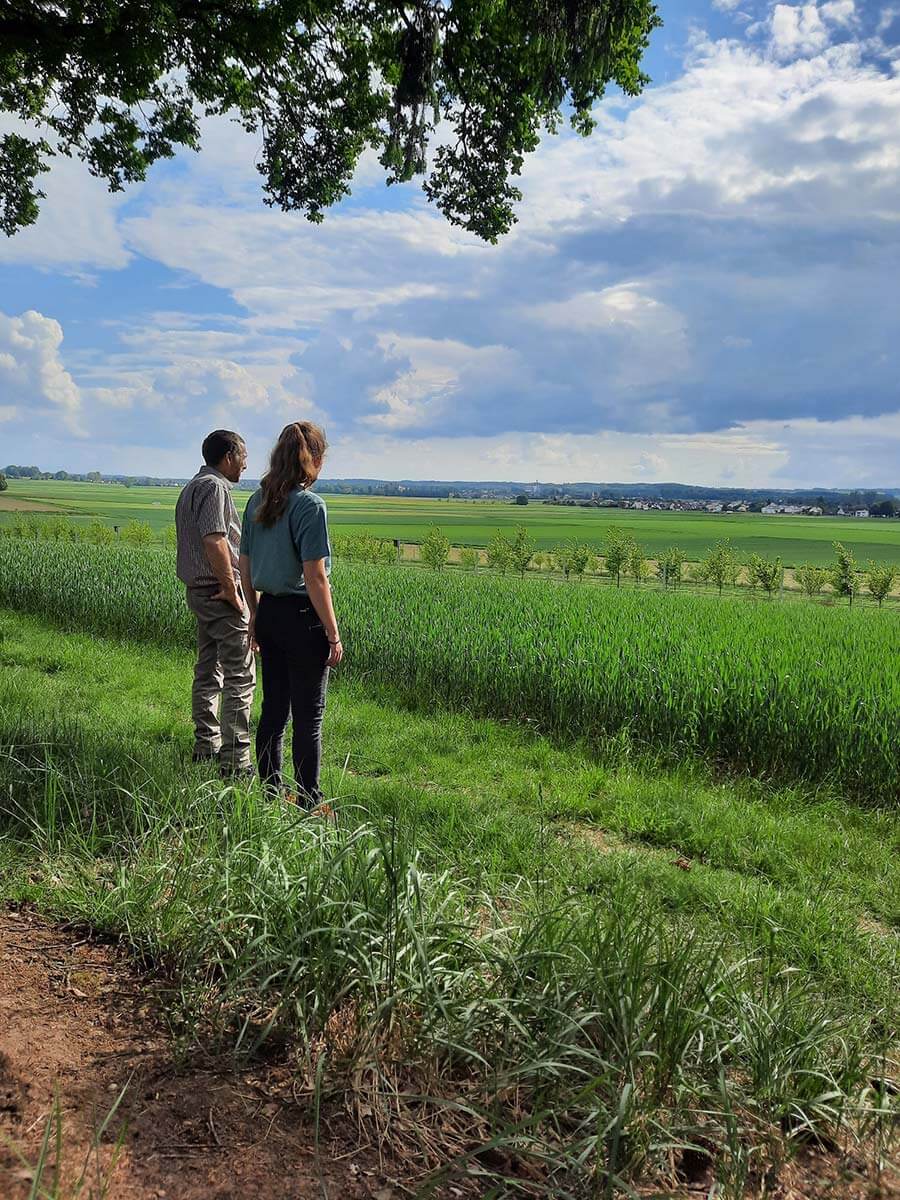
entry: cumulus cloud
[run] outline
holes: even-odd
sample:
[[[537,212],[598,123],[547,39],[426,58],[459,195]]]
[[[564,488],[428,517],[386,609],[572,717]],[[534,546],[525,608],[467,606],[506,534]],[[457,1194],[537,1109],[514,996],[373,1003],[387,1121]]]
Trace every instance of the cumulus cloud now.
[[[297,215],[262,210],[245,135],[225,123],[210,123],[205,154],[185,160],[116,216],[111,254],[138,254],[222,295],[229,315],[179,312],[177,290],[154,313],[122,318],[66,357],[93,428],[115,426],[123,442],[151,444],[164,456],[177,437],[189,442],[212,422],[242,424],[261,453],[283,417],[303,412],[324,421],[351,474],[460,473],[460,463],[475,461],[474,474],[619,476],[665,468],[668,476],[688,478],[725,460],[732,479],[766,478],[781,469],[797,472],[803,430],[836,457],[849,420],[875,422],[897,456],[900,442],[889,417],[898,407],[896,333],[892,299],[900,263],[900,78],[871,49],[879,16],[847,0],[777,5],[748,39],[694,37],[681,75],[634,101],[610,98],[599,107],[595,136],[548,138],[525,167],[519,225],[498,247],[488,247],[451,227],[408,193],[368,189],[371,172],[352,201],[314,227]],[[864,433],[856,431],[846,444],[861,453]],[[539,453],[534,470],[511,469]],[[736,8],[730,0],[713,0],[722,12]]]
[[[106,269],[119,269],[126,266],[130,258],[117,223],[117,214],[127,199],[123,194],[112,195],[105,184],[90,175],[82,163],[62,157],[53,160],[53,170],[40,176],[40,186],[46,193],[37,222],[10,238],[0,234],[0,264],[27,264],[74,274],[89,282],[94,282],[93,272]],[[23,123],[0,115],[0,134],[25,130]]]
[[[5,399],[14,401],[15,405],[6,405],[9,420],[26,415],[34,419],[51,415],[62,422],[71,433],[81,433],[81,399],[79,390],[63,363],[60,352],[64,332],[58,322],[30,309],[19,316],[9,316],[0,312],[0,389]]]
[[[790,58],[799,55],[806,55],[820,51],[829,44],[830,36],[818,7],[814,2],[801,5],[776,4],[771,15],[771,33],[773,49],[779,57]]]
[[[822,5],[821,11],[824,18],[828,21],[836,25],[850,27],[855,25],[858,19],[854,0],[830,0]]]

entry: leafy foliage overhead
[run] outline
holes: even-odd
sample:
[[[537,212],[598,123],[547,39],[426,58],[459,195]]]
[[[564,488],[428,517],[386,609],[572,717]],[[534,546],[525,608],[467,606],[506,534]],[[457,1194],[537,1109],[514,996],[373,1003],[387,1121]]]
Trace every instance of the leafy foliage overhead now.
[[[55,154],[78,157],[114,191],[145,177],[148,167],[183,146],[199,149],[201,115],[231,113],[262,141],[258,162],[266,202],[320,221],[324,210],[348,193],[356,161],[366,147],[375,147],[390,183],[422,175],[425,193],[452,222],[492,241],[510,228],[520,193],[511,181],[545,129],[555,130],[567,110],[575,129],[586,135],[593,128],[592,109],[610,82],[634,96],[646,83],[639,60],[659,19],[652,0],[0,0],[0,109],[15,126],[0,139],[0,225],[9,236],[36,219],[41,197],[38,179]]]

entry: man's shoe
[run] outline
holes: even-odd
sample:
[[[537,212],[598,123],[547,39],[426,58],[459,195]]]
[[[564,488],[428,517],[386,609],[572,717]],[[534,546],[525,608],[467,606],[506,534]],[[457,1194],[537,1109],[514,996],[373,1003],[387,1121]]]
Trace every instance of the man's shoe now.
[[[230,764],[220,764],[220,774],[223,779],[232,782],[248,782],[256,777],[256,771],[252,765],[237,766]]]

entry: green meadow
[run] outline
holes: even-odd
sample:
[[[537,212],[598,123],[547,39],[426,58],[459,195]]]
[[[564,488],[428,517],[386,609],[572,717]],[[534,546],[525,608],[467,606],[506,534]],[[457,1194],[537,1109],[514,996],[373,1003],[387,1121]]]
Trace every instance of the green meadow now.
[[[838,1171],[841,1186],[879,1188],[896,1151],[900,944],[896,867],[900,838],[895,805],[881,793],[871,749],[896,768],[889,696],[897,694],[895,620],[876,611],[810,610],[733,606],[698,597],[659,597],[651,623],[621,594],[572,587],[557,621],[545,586],[348,565],[334,579],[349,655],[331,684],[322,781],[338,812],[335,824],[316,821],[190,763],[190,629],[167,551],[0,543],[0,900],[24,902],[114,940],[171,989],[167,1018],[184,1056],[228,1053],[239,1066],[272,1057],[290,1067],[313,1118],[340,1119],[388,1152],[418,1126],[428,1131],[415,1155],[406,1154],[403,1196],[590,1199],[644,1196],[746,1200]],[[714,733],[720,755],[622,717],[603,730],[591,718],[643,699],[645,713]],[[844,771],[789,771],[791,747],[825,761],[845,746]],[[840,781],[868,763],[866,795]],[[590,661],[605,639],[614,650],[599,673]],[[846,712],[845,685],[868,701]],[[543,638],[520,617],[534,606]],[[729,617],[741,635],[726,646]]]
[[[746,514],[678,513],[560,507],[533,502],[521,507],[508,503],[334,495],[326,495],[331,524],[340,533],[369,532],[380,538],[419,543],[432,525],[438,524],[454,545],[486,546],[497,529],[508,532],[523,523],[539,547],[545,549],[574,538],[599,548],[609,527],[617,524],[633,532],[651,558],[672,544],[682,547],[689,560],[698,560],[716,540],[730,537],[739,553],[781,558],[786,567],[805,562],[824,564],[832,559],[832,542],[842,541],[862,564],[869,560],[900,561],[900,521],[847,518],[800,518]],[[85,522],[97,519],[111,525],[124,525],[131,521],[145,521],[157,532],[171,525],[178,488],[126,488],[121,485],[12,480],[8,491],[0,495],[0,522],[12,519],[14,509],[37,512],[51,510]],[[250,493],[238,491],[234,494],[240,509],[245,505]]]

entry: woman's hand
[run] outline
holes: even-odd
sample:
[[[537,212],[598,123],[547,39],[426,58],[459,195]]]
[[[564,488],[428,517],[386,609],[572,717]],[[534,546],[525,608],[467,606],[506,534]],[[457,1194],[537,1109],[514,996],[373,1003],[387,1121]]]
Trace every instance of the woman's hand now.
[[[329,655],[325,665],[328,667],[335,667],[341,662],[344,653],[342,643],[339,637],[335,640],[329,639]]]

